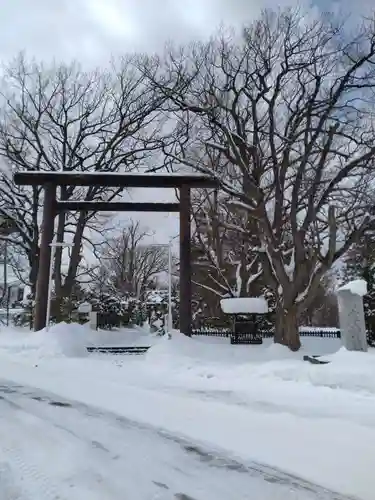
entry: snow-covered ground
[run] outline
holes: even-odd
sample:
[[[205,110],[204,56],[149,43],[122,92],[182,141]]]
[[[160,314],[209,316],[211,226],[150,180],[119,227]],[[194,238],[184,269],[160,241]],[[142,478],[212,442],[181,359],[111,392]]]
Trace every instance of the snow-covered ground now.
[[[236,460],[217,450],[188,440],[162,430],[141,424],[113,413],[75,402],[64,400],[55,395],[25,386],[14,385],[6,381],[0,381],[1,410],[0,415],[0,496],[2,500],[19,499],[26,500],[101,500],[106,499],[157,500],[226,500],[230,499],[295,500],[332,499],[343,500],[343,496],[333,496],[329,491],[261,464]]]
[[[88,493],[98,477],[98,498],[121,499],[116,495],[129,473],[129,489],[138,481],[142,486],[138,493],[123,495],[136,499],[190,498],[196,500],[258,498],[267,499],[354,498],[372,500],[375,487],[375,353],[350,353],[342,350],[338,339],[303,338],[304,347],[300,353],[292,353],[267,341],[263,346],[231,346],[228,339],[186,338],[176,332],[171,340],[148,335],[141,331],[93,332],[79,326],[58,325],[49,331],[36,334],[8,329],[0,335],[0,377],[13,382],[3,382],[4,387],[14,384],[23,386],[10,395],[0,393],[1,416],[0,457],[0,480],[8,474],[8,484],[17,485],[17,463],[43,469],[43,453],[49,457],[44,473],[54,486],[61,484],[62,498],[76,498],[65,489],[68,476],[72,485],[76,483],[77,499]],[[83,457],[93,446],[77,442],[88,434],[109,449],[113,456],[126,456],[126,443],[122,452],[118,449],[120,440],[132,443],[140,442],[140,451],[132,452],[133,468],[109,460],[101,465],[98,457],[84,464]],[[87,355],[83,345],[94,344],[154,345],[144,357]],[[46,447],[43,451],[34,423],[36,407],[41,431],[45,420],[47,427],[46,434],[57,450],[65,432],[73,436],[62,457],[56,463],[50,460],[55,454]],[[121,438],[117,428],[117,438],[109,438],[104,442],[93,434],[110,436],[113,414],[138,424]],[[72,407],[57,408],[29,398],[35,387],[69,401]],[[202,448],[194,459],[180,449],[178,453],[168,448],[165,433],[177,440],[184,438],[188,448]],[[215,472],[221,479],[214,479],[206,454],[219,457],[228,465]],[[301,359],[306,354],[325,354],[330,363],[325,365],[311,365]],[[292,487],[291,475],[340,493],[344,496],[324,492],[298,479]],[[89,414],[93,407],[106,417],[90,421]],[[175,472],[181,470],[190,479],[185,483]],[[149,446],[153,459],[149,463],[144,456]],[[153,481],[171,486],[168,490],[154,486]],[[70,425],[60,436],[55,427]],[[64,471],[64,460],[70,458],[69,471]],[[248,471],[242,474],[235,470],[240,464]],[[225,479],[228,467],[234,479]],[[123,470],[121,481],[116,479],[119,470]],[[288,474],[283,481],[278,469]],[[28,431],[33,445],[27,445]],[[160,445],[161,450],[159,463],[157,450]],[[267,479],[267,470],[275,479]],[[47,412],[54,412],[53,422]],[[74,448],[78,449],[76,466]],[[114,489],[106,491],[112,481]],[[232,485],[226,491],[224,484]]]

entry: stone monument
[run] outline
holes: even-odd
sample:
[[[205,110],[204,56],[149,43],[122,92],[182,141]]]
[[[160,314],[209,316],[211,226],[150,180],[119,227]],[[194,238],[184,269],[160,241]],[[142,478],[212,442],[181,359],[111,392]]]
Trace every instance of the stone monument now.
[[[363,280],[354,280],[341,287],[337,290],[338,300],[339,318],[342,342],[344,347],[350,351],[359,351],[366,352],[368,349],[363,302],[363,296],[367,294],[367,283]]]

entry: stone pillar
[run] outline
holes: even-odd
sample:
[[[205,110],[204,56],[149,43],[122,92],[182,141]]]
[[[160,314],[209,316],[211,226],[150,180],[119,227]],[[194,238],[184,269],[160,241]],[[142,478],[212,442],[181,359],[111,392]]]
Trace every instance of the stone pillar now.
[[[95,330],[99,329],[98,328],[97,321],[97,312],[95,311],[91,311],[89,314],[89,323],[90,329]]]
[[[350,351],[358,351],[367,352],[368,348],[365,321],[363,302],[364,289],[366,288],[366,283],[361,280],[357,280],[341,287],[338,291],[338,300],[339,318],[342,343],[345,348]]]

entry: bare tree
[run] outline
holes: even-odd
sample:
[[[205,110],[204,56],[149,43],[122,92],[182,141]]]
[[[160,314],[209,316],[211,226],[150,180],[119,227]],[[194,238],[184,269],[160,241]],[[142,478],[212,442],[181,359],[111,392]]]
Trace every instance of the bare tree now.
[[[111,288],[126,294],[130,294],[137,297],[141,297],[147,286],[155,276],[168,270],[168,251],[166,247],[149,244],[146,240],[151,234],[148,230],[141,227],[139,222],[132,222],[124,229],[120,235],[110,240],[105,244],[100,256],[101,267],[105,269]]]
[[[241,297],[255,294],[255,285],[263,274],[261,266],[257,258],[257,254],[252,251],[256,237],[251,230],[252,219],[244,220],[243,214],[237,210],[230,209],[228,205],[229,199],[225,193],[216,190],[212,193],[198,193],[193,202],[194,231],[193,235],[194,269],[193,283],[199,287],[206,298],[210,297],[210,302],[214,302],[213,308],[217,309],[220,297]],[[240,226],[241,232],[237,231]]]
[[[300,324],[304,326],[312,326],[317,327],[321,326],[328,327],[338,327],[339,323],[337,297],[335,291],[333,276],[329,273],[323,277],[314,295],[314,297],[310,302],[308,308],[300,312],[299,319]]]
[[[258,20],[244,29],[241,39],[232,39],[224,34],[207,44],[195,45],[186,50],[171,52],[166,62],[164,73],[154,74],[145,67],[144,72],[154,84],[169,99],[171,116],[177,116],[176,141],[164,151],[169,162],[180,163],[220,179],[222,190],[231,197],[232,205],[254,220],[259,243],[257,252],[266,280],[276,297],[276,341],[296,350],[300,347],[297,319],[300,311],[308,307],[324,274],[362,234],[369,221],[368,209],[374,173],[375,49],[374,19],[366,20],[354,35],[347,32],[343,24],[334,24],[328,16],[312,20],[298,11],[289,10],[280,13],[264,12]],[[219,160],[213,163],[206,160],[213,154],[219,155]]]
[[[109,268],[103,263],[99,263],[97,264],[92,264],[88,266],[86,265],[82,266],[82,284],[87,285],[88,289],[92,292],[96,293],[100,296],[106,293],[117,292],[113,287],[112,278],[112,274]]]
[[[97,71],[88,73],[81,70],[78,64],[46,66],[35,62],[29,62],[21,55],[5,69],[5,75],[2,82],[2,111],[0,121],[0,152],[2,159],[0,186],[0,213],[10,216],[18,226],[18,233],[11,242],[27,255],[30,272],[30,283],[34,288],[38,269],[40,214],[43,193],[39,187],[27,188],[14,187],[12,175],[15,170],[42,171],[128,171],[138,168],[141,162],[147,162],[149,156],[157,147],[161,124],[158,109],[161,103],[160,93],[147,84],[135,66],[133,57],[124,58],[119,64],[113,64],[109,72]],[[80,262],[82,242],[87,228],[95,229],[101,226],[96,214],[82,212],[75,214],[59,214],[56,235],[58,242],[71,238],[73,245],[64,281],[62,271],[62,249],[57,249],[55,267],[55,285],[57,297],[69,295]],[[108,200],[118,195],[119,191],[102,188],[84,188],[63,187],[60,193],[61,199]]]

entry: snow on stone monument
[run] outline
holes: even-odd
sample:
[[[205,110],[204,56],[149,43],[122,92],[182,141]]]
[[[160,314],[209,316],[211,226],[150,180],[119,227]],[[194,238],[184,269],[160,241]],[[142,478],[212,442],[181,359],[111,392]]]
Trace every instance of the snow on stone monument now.
[[[361,351],[366,352],[368,348],[367,341],[363,301],[363,296],[367,294],[367,283],[363,280],[354,280],[339,288],[337,292],[338,298],[339,319],[343,346],[350,351]]]
[[[239,298],[233,298],[221,299],[220,303],[222,311],[226,314],[264,314],[268,313],[268,303],[264,297],[243,297]]]

